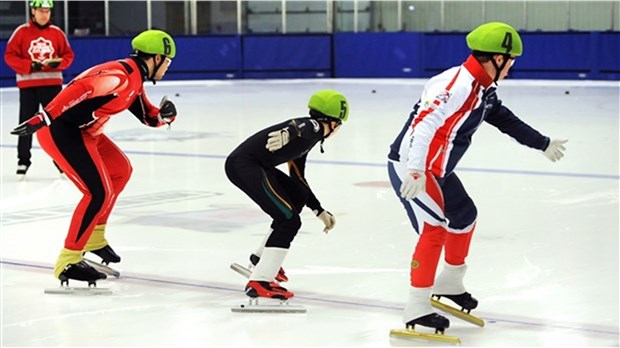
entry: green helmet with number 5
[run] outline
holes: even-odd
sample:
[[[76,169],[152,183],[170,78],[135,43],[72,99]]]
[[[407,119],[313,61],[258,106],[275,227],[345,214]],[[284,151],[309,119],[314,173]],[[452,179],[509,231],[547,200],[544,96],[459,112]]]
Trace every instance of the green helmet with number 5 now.
[[[521,39],[517,31],[510,25],[500,22],[490,22],[479,26],[469,33],[466,38],[467,44],[470,49],[474,51],[511,55],[518,56],[522,55],[523,47]]]
[[[157,54],[165,56],[172,59],[176,54],[176,49],[175,44],[171,36],[165,32],[160,30],[151,29],[144,31],[135,37],[131,42],[133,50],[149,54]]]
[[[326,116],[337,119],[343,122],[347,121],[349,113],[349,107],[346,98],[340,92],[333,90],[328,89],[324,90],[320,90],[312,95],[308,103],[308,107],[311,109],[319,112]]]
[[[29,2],[29,6],[32,8],[50,8],[50,9],[54,7],[54,3],[53,0],[32,0]]]

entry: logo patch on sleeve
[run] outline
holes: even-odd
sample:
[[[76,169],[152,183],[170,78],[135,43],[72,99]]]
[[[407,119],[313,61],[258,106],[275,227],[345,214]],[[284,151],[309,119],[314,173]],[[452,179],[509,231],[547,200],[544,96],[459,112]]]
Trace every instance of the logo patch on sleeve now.
[[[315,120],[313,119],[308,120],[310,121],[313,127],[313,131],[316,133],[319,132],[320,128],[320,127],[319,123]]]
[[[444,90],[437,95],[436,99],[445,104],[445,102],[446,104],[451,96],[450,92],[446,90]]]

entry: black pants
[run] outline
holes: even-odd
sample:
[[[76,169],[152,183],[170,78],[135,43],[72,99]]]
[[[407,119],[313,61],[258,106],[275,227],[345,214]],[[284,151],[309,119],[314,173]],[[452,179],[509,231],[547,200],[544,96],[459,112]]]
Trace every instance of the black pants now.
[[[267,247],[289,248],[291,243],[301,226],[301,220],[299,214],[305,205],[308,198],[308,189],[281,171],[276,168],[264,168],[257,162],[251,159],[236,156],[227,158],[225,165],[225,171],[230,181],[250,197],[266,213],[273,219],[271,226],[273,230],[265,245]]]
[[[20,105],[19,118],[19,123],[24,122],[33,116],[39,111],[39,105],[46,106],[62,89],[62,85],[51,86],[24,88],[19,90]],[[18,164],[22,165],[30,165],[32,142],[32,135],[20,136],[18,139]]]

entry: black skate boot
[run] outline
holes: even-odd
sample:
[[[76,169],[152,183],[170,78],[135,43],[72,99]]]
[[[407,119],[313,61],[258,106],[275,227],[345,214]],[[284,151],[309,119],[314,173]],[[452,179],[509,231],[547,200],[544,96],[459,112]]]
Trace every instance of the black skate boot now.
[[[285,272],[282,267],[281,267],[278,272],[279,273],[275,276],[275,280],[279,282],[284,282],[288,281],[288,277],[286,276]],[[253,266],[257,265],[260,259],[260,257],[254,254],[250,254],[250,261]]]
[[[478,301],[472,297],[470,293],[466,292],[461,294],[457,295],[433,294],[432,297],[438,300],[442,297],[444,297],[452,301],[456,304],[463,308],[461,310],[467,313],[476,308],[478,304]]]
[[[120,256],[116,254],[114,250],[108,245],[107,245],[102,248],[95,250],[91,250],[90,252],[95,254],[100,257],[101,257],[102,261],[101,262],[106,265],[110,263],[117,263],[121,261],[121,260]]]
[[[67,286],[69,279],[71,279],[88,282],[89,288],[91,285],[96,286],[96,281],[102,279],[106,279],[107,275],[98,271],[94,268],[90,266],[83,261],[66,266],[62,273],[58,276],[61,281],[61,286]]]
[[[432,313],[415,319],[410,321],[406,323],[406,328],[414,329],[415,325],[419,325],[427,327],[434,328],[436,333],[443,334],[446,328],[449,328],[450,324],[448,319],[436,313]]]

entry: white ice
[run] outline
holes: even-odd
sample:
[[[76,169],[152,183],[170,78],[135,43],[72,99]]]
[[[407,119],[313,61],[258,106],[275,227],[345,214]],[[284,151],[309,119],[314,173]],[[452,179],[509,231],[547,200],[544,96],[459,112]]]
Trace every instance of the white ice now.
[[[1,346],[438,346],[443,344],[389,338],[390,329],[402,328],[401,313],[408,292],[410,259],[416,240],[403,208],[388,183],[386,161],[388,149],[422,90],[424,80],[403,79],[218,81],[164,82],[145,87],[154,103],[167,94],[176,104],[180,114],[170,130],[145,128],[128,112],[111,118],[106,132],[131,159],[135,170],[108,223],[107,238],[122,257],[122,279],[98,282],[114,291],[112,296],[45,295],[43,289],[60,285],[51,271],[65,238],[70,216],[81,195],[71,182],[60,178],[47,155],[35,143],[32,166],[25,182],[16,181],[16,138],[8,133],[17,123],[18,89],[1,89],[1,205],[0,260],[2,288]],[[481,303],[475,312],[488,322],[482,329],[452,317],[448,334],[460,337],[464,346],[619,346],[619,82],[532,81],[507,81],[500,84],[499,96],[519,117],[548,136],[568,139],[565,159],[552,164],[540,152],[521,146],[489,125],[482,125],[457,171],[478,207],[480,217],[470,252],[466,287]],[[246,280],[228,268],[232,262],[244,263],[269,229],[269,220],[243,193],[227,181],[223,168],[225,156],[243,140],[264,127],[289,118],[306,115],[306,102],[313,91],[326,88],[338,89],[350,99],[350,119],[333,139],[326,140],[324,155],[316,148],[310,153],[307,178],[324,207],[334,213],[338,222],[333,232],[324,235],[321,224],[308,209],[302,214],[303,225],[284,264],[290,279],[286,286],[296,294],[291,303],[307,307],[307,314],[238,314],[229,309],[246,301],[243,291]]]

